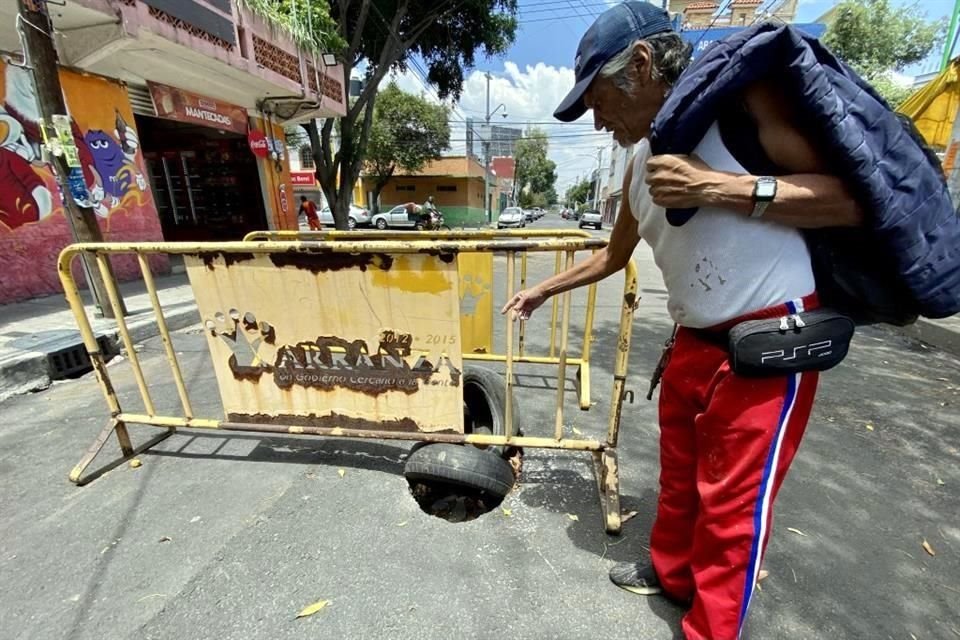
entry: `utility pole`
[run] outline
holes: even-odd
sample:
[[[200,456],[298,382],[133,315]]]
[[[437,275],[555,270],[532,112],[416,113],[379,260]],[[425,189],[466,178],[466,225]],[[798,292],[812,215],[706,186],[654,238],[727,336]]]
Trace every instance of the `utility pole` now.
[[[604,147],[599,147],[597,156],[598,162],[596,174],[596,179],[594,193],[594,202],[593,209],[598,211],[599,201],[600,183],[602,159]]]
[[[486,135],[484,142],[484,206],[488,223],[492,222],[492,207],[490,203],[490,188],[489,181],[491,156],[490,155],[490,139],[492,135],[492,129],[490,124],[492,116],[503,107],[504,110],[503,117],[507,117],[506,108],[504,104],[498,105],[491,113],[490,106],[490,82],[492,78],[489,72],[485,72],[486,84],[486,106],[485,113]]]
[[[486,107],[485,111],[486,133],[486,137],[484,140],[484,206],[487,224],[492,223],[492,214],[490,205],[489,186],[490,160],[490,136],[491,132],[490,123],[491,116],[490,111],[490,85],[491,77],[489,72],[485,73],[486,83]]]
[[[17,0],[20,19],[19,28],[23,45],[25,65],[32,73],[37,101],[45,127],[53,128],[54,116],[67,116],[67,110],[58,73],[58,58],[53,38],[54,30],[47,8],[46,0]],[[93,210],[88,207],[81,207],[73,197],[70,187],[71,168],[68,164],[67,154],[52,155],[51,162],[63,199],[65,213],[75,242],[102,242],[103,238]],[[81,255],[87,282],[99,311],[105,317],[114,318],[113,310],[109,304],[105,285],[93,256]]]
[[[957,27],[958,17],[960,14],[960,0],[955,0],[954,6],[942,56],[940,67],[941,72],[945,69],[949,61],[956,38],[955,32]]]

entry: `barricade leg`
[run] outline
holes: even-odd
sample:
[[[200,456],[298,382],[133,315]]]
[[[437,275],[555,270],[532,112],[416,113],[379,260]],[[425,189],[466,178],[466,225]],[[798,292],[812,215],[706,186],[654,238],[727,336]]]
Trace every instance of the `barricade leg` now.
[[[605,449],[606,450],[593,452],[594,466],[595,475],[597,480],[604,526],[607,533],[616,535],[620,533],[622,528],[622,522],[620,506],[619,479],[619,471],[617,457],[615,450]]]
[[[145,451],[175,433],[175,429],[171,428],[165,430],[138,447],[133,448],[125,423],[113,417],[102,430],[81,459],[70,472],[69,477],[70,481],[80,486],[86,485],[104,474]],[[122,457],[114,460],[86,476],[82,476],[84,472],[97,456],[105,445],[112,433],[116,433],[117,439],[121,449]]]

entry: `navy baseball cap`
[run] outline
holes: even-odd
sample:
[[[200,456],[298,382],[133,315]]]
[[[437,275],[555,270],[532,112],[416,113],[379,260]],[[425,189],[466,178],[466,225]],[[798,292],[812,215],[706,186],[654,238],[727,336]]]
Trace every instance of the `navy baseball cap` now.
[[[647,2],[639,1],[628,1],[614,6],[598,16],[580,41],[575,58],[575,85],[555,111],[554,117],[565,122],[571,122],[582,116],[587,109],[583,101],[584,94],[604,64],[635,41],[658,34],[673,31],[673,27],[668,12]]]

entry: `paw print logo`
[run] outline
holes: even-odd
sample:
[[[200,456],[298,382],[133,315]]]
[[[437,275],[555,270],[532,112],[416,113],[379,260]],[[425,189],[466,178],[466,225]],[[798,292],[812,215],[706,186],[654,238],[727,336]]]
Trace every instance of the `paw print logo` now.
[[[272,363],[276,355],[275,343],[276,339],[274,327],[267,322],[258,320],[252,312],[242,313],[236,309],[230,309],[226,314],[219,312],[204,322],[204,326],[211,336],[219,338],[231,351],[228,364],[235,377],[258,380],[262,374],[273,370]]]

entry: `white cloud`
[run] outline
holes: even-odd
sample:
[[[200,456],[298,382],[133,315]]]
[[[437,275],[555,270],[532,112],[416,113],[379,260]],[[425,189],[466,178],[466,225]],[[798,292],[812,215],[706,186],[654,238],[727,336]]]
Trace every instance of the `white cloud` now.
[[[502,118],[503,108],[494,116],[490,123],[526,129],[528,125],[543,128],[550,137],[549,157],[558,165],[557,193],[561,195],[580,176],[588,176],[597,166],[597,147],[604,146],[604,165],[609,159],[612,140],[608,134],[599,134],[590,125],[592,121],[589,113],[572,125],[561,124],[553,118],[553,112],[574,83],[573,69],[540,63],[520,69],[514,62],[506,61],[502,70],[491,73],[490,88],[490,108],[494,109],[502,103],[506,108],[507,118]],[[466,126],[461,120],[471,116],[481,122],[485,116],[487,82],[484,72],[474,70],[465,79],[464,90],[451,121],[451,154],[465,154]],[[393,74],[392,78],[403,90],[421,95],[439,103],[435,92],[426,90],[420,80],[411,72]]]

